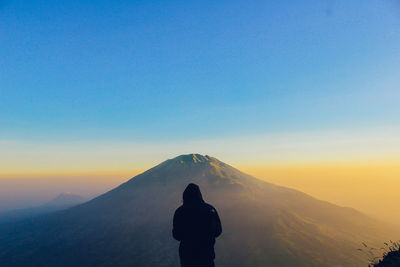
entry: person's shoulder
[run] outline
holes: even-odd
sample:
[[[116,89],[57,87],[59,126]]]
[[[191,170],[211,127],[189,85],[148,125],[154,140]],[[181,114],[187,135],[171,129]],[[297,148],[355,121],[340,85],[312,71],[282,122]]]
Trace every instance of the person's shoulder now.
[[[206,208],[211,212],[212,212],[216,213],[216,209],[210,204],[206,203],[204,203],[205,208]]]
[[[181,213],[183,211],[184,207],[182,204],[180,207],[179,207],[175,210],[175,214]]]

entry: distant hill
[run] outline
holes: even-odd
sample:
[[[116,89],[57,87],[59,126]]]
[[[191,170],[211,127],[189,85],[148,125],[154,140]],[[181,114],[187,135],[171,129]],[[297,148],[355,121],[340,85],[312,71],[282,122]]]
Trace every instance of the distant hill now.
[[[169,267],[178,266],[178,242],[172,239],[171,232],[172,217],[175,210],[181,203],[182,192],[188,183],[193,182],[200,186],[205,200],[217,208],[223,224],[223,235],[217,240],[216,251],[217,257],[216,262],[219,267],[309,266],[367,266],[367,261],[357,251],[361,243],[378,244],[393,234],[386,226],[353,209],[341,207],[314,198],[299,191],[265,182],[248,175],[212,157],[195,154],[189,154],[170,159],[135,177],[116,188],[84,204],[68,209],[17,223],[0,226],[0,261],[3,266],[116,266]]]
[[[70,192],[66,192],[60,194],[56,197],[50,201],[43,205],[49,207],[51,206],[56,207],[71,206],[79,204],[84,202],[88,200],[86,198],[76,194],[74,194]]]
[[[15,222],[19,220],[25,219],[32,218],[36,216],[52,212],[65,209],[87,201],[87,199],[79,195],[74,194],[68,192],[60,194],[55,198],[45,204],[28,208],[11,210],[2,212],[0,212],[0,223],[4,223]]]

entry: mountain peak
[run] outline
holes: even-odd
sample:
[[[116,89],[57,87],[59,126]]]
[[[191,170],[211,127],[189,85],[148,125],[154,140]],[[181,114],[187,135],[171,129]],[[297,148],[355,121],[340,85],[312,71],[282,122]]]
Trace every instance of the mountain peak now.
[[[191,153],[193,154],[189,154],[181,155],[172,159],[172,161],[176,161],[182,163],[195,163],[208,162],[212,162],[217,161],[216,159],[207,155],[203,155],[195,153]]]
[[[133,184],[140,183],[145,184],[155,182],[170,183],[174,182],[181,183],[195,182],[200,184],[207,181],[213,184],[241,184],[243,179],[240,177],[244,176],[249,177],[239,171],[211,156],[194,153],[190,154],[185,154],[169,159],[133,178],[126,183],[122,185],[122,188],[129,187]]]
[[[227,185],[230,186],[234,185],[243,187],[247,184],[259,183],[257,179],[243,173],[229,165],[211,156],[193,153],[191,154],[185,154],[169,159],[133,178],[120,187],[124,189],[139,183],[144,184],[156,183],[160,182],[165,184],[170,183],[181,183],[186,184],[190,182],[196,183],[200,185],[206,183],[221,186]]]

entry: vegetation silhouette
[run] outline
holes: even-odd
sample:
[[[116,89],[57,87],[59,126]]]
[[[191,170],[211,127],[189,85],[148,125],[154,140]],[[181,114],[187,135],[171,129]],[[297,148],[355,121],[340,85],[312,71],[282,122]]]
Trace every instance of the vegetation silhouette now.
[[[364,248],[357,249],[362,252],[367,256],[369,264],[367,265],[370,267],[400,267],[400,241],[394,242],[391,240],[387,242],[384,242],[384,246],[377,248],[368,246],[366,243],[362,242]]]
[[[380,261],[372,266],[377,267],[396,267],[400,266],[400,251],[399,242],[394,243],[397,245],[397,250],[393,249],[391,249],[388,251],[384,253],[383,258],[379,260]]]
[[[190,183],[183,192],[183,205],[178,208],[175,212],[173,220],[173,228],[172,233],[174,238],[180,242],[179,250],[179,254],[182,267],[214,267],[215,252],[214,250],[215,238],[219,236],[222,232],[222,228],[219,216],[215,208],[209,204],[205,203],[203,199],[198,185]]]

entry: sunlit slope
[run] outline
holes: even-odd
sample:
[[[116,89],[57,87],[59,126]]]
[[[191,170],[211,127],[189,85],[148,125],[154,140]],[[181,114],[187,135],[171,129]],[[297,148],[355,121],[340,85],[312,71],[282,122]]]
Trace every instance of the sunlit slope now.
[[[366,216],[352,209],[336,206],[313,198],[301,192],[267,183],[247,175],[212,157],[195,154],[181,156],[168,160],[119,186],[113,190],[91,201],[71,209],[12,225],[2,226],[0,233],[0,261],[6,266],[26,265],[73,266],[166,266],[178,266],[178,243],[172,239],[171,232],[172,217],[175,209],[181,204],[181,194],[188,183],[193,182],[199,184],[206,201],[212,203],[219,211],[223,226],[223,235],[217,241],[216,249],[218,266],[226,267],[231,266],[354,266],[365,263],[357,250],[362,242],[372,243],[382,241],[388,237],[385,228]]]

